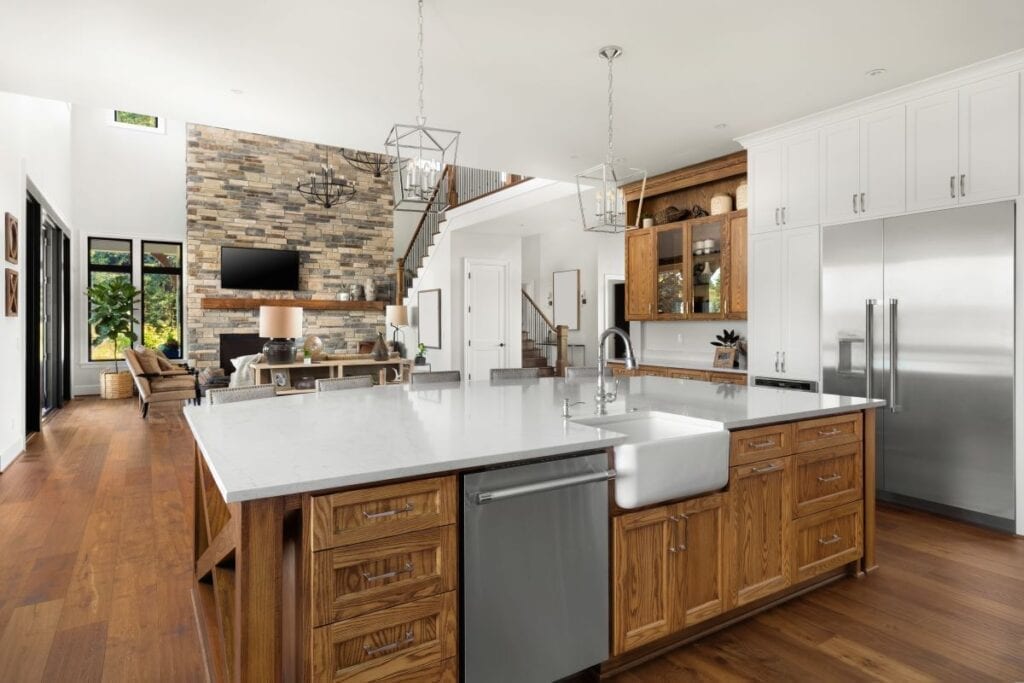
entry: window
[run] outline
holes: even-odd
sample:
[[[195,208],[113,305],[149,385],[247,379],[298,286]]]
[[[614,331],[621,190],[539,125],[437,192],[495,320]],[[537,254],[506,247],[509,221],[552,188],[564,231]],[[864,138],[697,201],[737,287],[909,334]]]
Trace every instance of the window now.
[[[119,279],[130,283],[132,279],[132,240],[99,238],[89,237],[88,242],[88,286]],[[97,337],[95,329],[90,324],[89,331],[89,361],[115,360],[115,345],[109,339],[97,346],[92,344]],[[126,337],[118,341],[121,348],[129,347],[131,342]],[[92,308],[90,303],[89,314],[91,318]]]
[[[182,245],[178,243],[142,241],[142,343],[147,347],[160,349],[170,359],[181,358],[182,318]]]
[[[159,128],[159,120],[157,116],[117,110],[114,110],[113,114],[115,123],[155,129]]]

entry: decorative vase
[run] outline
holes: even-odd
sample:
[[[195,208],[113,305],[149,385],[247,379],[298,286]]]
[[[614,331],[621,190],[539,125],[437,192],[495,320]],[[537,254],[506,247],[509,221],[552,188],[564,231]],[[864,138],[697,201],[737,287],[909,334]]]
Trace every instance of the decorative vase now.
[[[418,366],[421,366],[426,364],[426,357],[424,356],[417,355],[414,359],[414,364]]]
[[[372,278],[367,278],[364,288],[365,293],[365,297],[367,301],[376,301],[376,290],[377,292],[376,284]]]
[[[358,284],[352,284],[350,287],[351,300],[356,301],[362,300],[364,296],[363,286]]]
[[[732,210],[732,197],[727,194],[717,194],[712,197],[710,205],[711,205],[711,215],[718,215],[731,212]]]
[[[736,208],[739,210],[748,209],[748,184],[744,181],[736,188]]]
[[[382,332],[378,332],[377,339],[373,347],[373,351],[372,352],[374,360],[381,361],[387,360],[389,357],[389,353]]]

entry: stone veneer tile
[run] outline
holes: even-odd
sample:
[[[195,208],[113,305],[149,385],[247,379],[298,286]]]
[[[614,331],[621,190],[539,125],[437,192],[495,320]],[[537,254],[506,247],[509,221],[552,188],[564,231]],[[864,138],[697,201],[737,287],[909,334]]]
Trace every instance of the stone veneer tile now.
[[[392,193],[389,178],[377,179],[348,165],[334,147],[330,155],[337,172],[356,182],[357,193],[350,203],[328,209],[307,203],[295,189],[296,179],[307,176],[323,162],[324,145],[192,124],[187,131],[187,172],[186,185],[187,217],[186,256],[188,279],[186,297],[189,356],[201,367],[219,365],[219,334],[258,332],[257,311],[206,311],[201,308],[202,297],[336,299],[338,293],[372,278],[378,287],[378,299],[387,299],[394,288],[395,266],[393,259]],[[292,248],[300,252],[300,292],[290,293],[220,289],[220,250],[221,246]],[[304,333],[321,335],[328,349],[355,351],[359,341],[373,339],[384,326],[384,315],[377,312],[306,311],[304,315]]]

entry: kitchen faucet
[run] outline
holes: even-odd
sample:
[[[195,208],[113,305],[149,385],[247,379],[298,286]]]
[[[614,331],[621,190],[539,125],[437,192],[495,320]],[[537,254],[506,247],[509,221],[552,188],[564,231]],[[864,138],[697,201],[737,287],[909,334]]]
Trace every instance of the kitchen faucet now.
[[[599,413],[603,413],[605,404],[612,402],[617,398],[617,389],[607,393],[605,386],[605,369],[606,365],[605,350],[605,343],[608,337],[614,334],[619,336],[625,342],[625,368],[631,370],[636,368],[637,364],[630,338],[626,332],[615,326],[607,328],[600,336],[598,343],[597,391],[595,397],[596,408]]]

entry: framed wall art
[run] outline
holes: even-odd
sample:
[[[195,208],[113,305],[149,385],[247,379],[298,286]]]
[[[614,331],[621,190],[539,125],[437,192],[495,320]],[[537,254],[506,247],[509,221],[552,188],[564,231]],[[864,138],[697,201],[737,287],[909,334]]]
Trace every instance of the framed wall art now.
[[[5,271],[5,286],[4,291],[5,315],[9,317],[16,317],[18,314],[18,271],[8,268]]]
[[[19,227],[17,218],[7,211],[4,222],[5,226],[4,251],[6,261],[13,264],[18,264]]]
[[[552,321],[555,326],[564,325],[570,330],[578,330],[580,326],[580,270],[555,271],[552,275]]]
[[[441,349],[441,289],[436,289],[419,291],[417,300],[418,310],[418,322],[419,342],[428,348]]]

